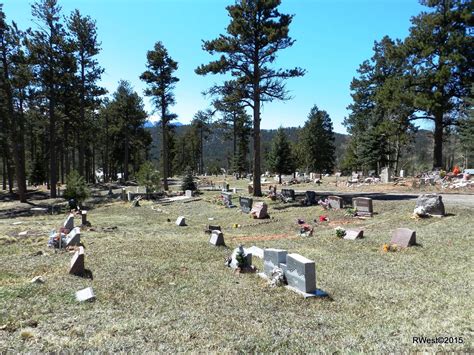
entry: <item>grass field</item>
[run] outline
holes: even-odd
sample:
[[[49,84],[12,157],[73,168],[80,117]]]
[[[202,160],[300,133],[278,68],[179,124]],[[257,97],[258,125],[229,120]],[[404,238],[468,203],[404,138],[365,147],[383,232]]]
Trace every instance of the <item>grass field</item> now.
[[[344,211],[324,211],[319,207],[305,207],[268,201],[271,220],[254,220],[237,209],[227,209],[209,202],[217,193],[205,192],[199,201],[158,206],[146,201],[138,208],[130,208],[127,202],[109,201],[90,210],[88,218],[95,230],[83,230],[82,238],[85,248],[86,266],[93,274],[93,280],[68,275],[68,267],[72,254],[46,248],[48,232],[62,223],[65,215],[0,219],[0,351],[27,352],[69,350],[195,352],[209,351],[254,352],[330,352],[473,351],[473,332],[472,261],[473,239],[472,209],[447,205],[448,217],[412,220],[413,201],[374,201],[375,217],[362,220],[346,217]],[[239,243],[249,246],[284,248],[316,261],[317,287],[329,293],[330,297],[323,299],[306,299],[284,288],[271,288],[255,274],[236,275],[224,265],[224,260]],[[390,232],[399,226],[416,229],[419,246],[396,252],[382,253],[382,245],[390,240]],[[296,217],[311,222],[321,214],[329,215],[330,222],[317,224],[313,237],[298,237]],[[211,246],[203,229],[207,223],[222,225],[227,248]],[[434,337],[440,336],[463,337],[463,344],[437,345],[413,344],[412,337]],[[338,240],[334,231],[336,226],[363,228],[366,238],[355,241]],[[97,298],[96,302],[79,304],[74,299],[75,291],[92,285]],[[179,215],[185,215],[188,226],[180,228],[173,223]],[[24,230],[37,231],[32,237],[18,238],[17,233]],[[46,279],[45,284],[31,284],[30,280],[40,274]],[[254,256],[254,263],[261,269],[262,261]],[[231,228],[234,223],[240,224],[241,228]],[[11,225],[17,221],[24,221],[19,225]]]

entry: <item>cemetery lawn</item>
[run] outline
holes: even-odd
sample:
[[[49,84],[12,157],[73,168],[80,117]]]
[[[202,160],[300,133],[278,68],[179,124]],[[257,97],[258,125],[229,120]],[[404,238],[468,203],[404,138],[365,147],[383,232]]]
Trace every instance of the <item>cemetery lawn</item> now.
[[[473,351],[472,283],[473,217],[472,208],[446,204],[447,218],[411,219],[414,201],[374,201],[375,217],[362,220],[346,217],[344,211],[324,211],[319,207],[304,207],[267,201],[272,219],[254,220],[237,208],[227,209],[209,202],[217,192],[205,192],[199,201],[161,205],[145,202],[138,208],[130,208],[128,203],[109,201],[90,210],[88,217],[93,229],[82,231],[86,268],[92,272],[93,280],[69,275],[68,268],[72,253],[47,249],[47,235],[64,221],[65,215],[25,217],[0,220],[0,349],[4,352],[95,351],[228,352],[330,352]],[[317,286],[331,296],[324,299],[306,299],[284,288],[271,288],[255,274],[236,275],[224,265],[224,260],[239,243],[249,246],[282,248],[316,261]],[[382,244],[390,242],[390,232],[399,226],[416,230],[418,246],[395,252],[383,253]],[[331,222],[319,223],[312,237],[299,237],[295,219],[301,218],[310,223],[321,214],[327,215]],[[206,224],[221,225],[228,248],[211,246],[203,231]],[[364,229],[365,239],[354,241],[338,240],[333,229],[338,226]],[[413,344],[413,337],[457,337],[458,344]],[[75,291],[91,286],[98,299],[92,303],[77,303],[74,298]],[[174,223],[179,214],[185,216],[188,227],[178,227]],[[30,280],[39,274],[45,278],[45,284],[31,284]],[[31,231],[30,237],[17,237],[18,231]],[[254,257],[254,264],[262,270],[262,261]]]

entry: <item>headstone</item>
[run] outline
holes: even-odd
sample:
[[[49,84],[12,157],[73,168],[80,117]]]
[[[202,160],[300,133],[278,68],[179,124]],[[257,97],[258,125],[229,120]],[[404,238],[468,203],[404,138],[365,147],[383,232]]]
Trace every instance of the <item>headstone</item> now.
[[[399,178],[400,176],[400,178],[404,178],[404,170],[400,170]]]
[[[250,254],[252,254],[252,256],[255,256],[262,259],[264,258],[264,249],[260,248],[256,246],[253,246],[249,248],[244,248],[245,253]]]
[[[183,216],[179,216],[176,221],[176,225],[179,226],[186,226],[185,217]]]
[[[329,206],[333,209],[342,209],[343,207],[343,200],[341,197],[337,196],[329,196],[328,198]]]
[[[373,202],[371,198],[361,197],[356,197],[354,198],[353,199],[353,206],[356,211],[357,215],[366,216],[372,216],[373,214]]]
[[[72,229],[66,237],[65,240],[66,244],[65,247],[79,245],[80,243],[80,228],[78,227],[76,227]]]
[[[444,204],[442,200],[442,196],[435,194],[425,194],[421,195],[417,198],[415,212],[416,213],[416,209],[423,208],[418,211],[423,211],[425,215],[440,216],[445,216],[445,209]]]
[[[280,249],[266,248],[268,249],[264,249],[264,272],[267,276],[271,277],[274,269],[276,267],[280,267],[280,263],[286,264],[286,260],[288,252],[285,250]]]
[[[39,214],[43,214],[47,213],[48,209],[46,208],[38,207],[34,207],[29,210],[35,215]]]
[[[312,293],[316,292],[316,277],[315,262],[304,257],[298,254],[292,254],[287,255],[286,271],[285,273],[287,280],[289,286],[293,287],[302,292],[308,293]]]
[[[314,191],[306,191],[305,196],[305,204],[308,206],[317,205],[316,194]]]
[[[70,213],[72,214],[69,214],[65,221],[63,225],[64,228],[70,231],[74,228],[74,214]]]
[[[89,301],[93,301],[95,298],[95,296],[92,288],[90,287],[83,289],[76,292],[76,299],[78,302]]]
[[[206,229],[206,231],[212,233],[214,231],[221,231],[221,227],[217,225],[208,225]]]
[[[251,213],[255,218],[259,219],[263,219],[268,217],[268,213],[267,212],[268,208],[267,204],[263,202],[259,202],[254,205],[251,211]]]
[[[281,192],[282,197],[288,202],[296,200],[295,199],[295,191],[292,189],[282,189]]]
[[[212,230],[211,236],[209,242],[214,245],[217,246],[225,246],[224,237],[223,233],[220,231],[214,230],[213,232]]]
[[[346,235],[345,233],[344,239],[349,240],[354,240],[358,239],[363,238],[363,230],[358,229],[356,230],[346,230]]]
[[[87,211],[83,210],[81,212],[82,222],[82,226],[86,226],[90,223],[87,220]]]
[[[130,203],[133,199],[133,196],[131,191],[127,191],[127,199]]]
[[[121,200],[124,201],[127,199],[126,190],[125,188],[122,188],[121,193]]]
[[[186,190],[185,192],[185,196],[189,198],[192,198],[192,190]]]
[[[389,183],[391,180],[391,174],[390,169],[389,167],[385,167],[383,168],[382,168],[380,176],[381,178],[381,182],[384,183]]]
[[[228,208],[233,207],[232,198],[232,194],[230,193],[223,192],[221,195],[222,198],[225,206],[226,207]]]
[[[242,212],[246,213],[250,213],[251,209],[252,211],[253,200],[252,198],[240,197],[239,198],[239,202]]]
[[[74,254],[72,260],[71,258],[69,273],[75,275],[83,275],[84,273],[84,248],[81,246]]]
[[[405,248],[416,244],[416,232],[407,228],[398,228],[392,232],[391,244],[395,244],[400,247]]]

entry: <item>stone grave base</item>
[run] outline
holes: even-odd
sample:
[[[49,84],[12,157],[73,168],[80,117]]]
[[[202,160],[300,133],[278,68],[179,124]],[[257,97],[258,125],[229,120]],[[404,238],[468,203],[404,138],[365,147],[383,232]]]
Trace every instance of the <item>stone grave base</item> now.
[[[299,290],[291,286],[285,284],[285,288],[301,295],[304,299],[309,298],[324,298],[329,296],[326,292],[320,289],[315,289],[317,290],[313,293],[307,293]],[[257,273],[258,276],[268,281],[270,279],[265,273],[261,272],[262,273]]]

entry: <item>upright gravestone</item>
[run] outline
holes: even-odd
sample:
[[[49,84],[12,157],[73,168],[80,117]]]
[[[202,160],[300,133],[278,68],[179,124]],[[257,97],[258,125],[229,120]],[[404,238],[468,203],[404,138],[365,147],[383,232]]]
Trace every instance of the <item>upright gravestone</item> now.
[[[65,239],[65,243],[66,243],[65,247],[71,246],[75,246],[80,244],[80,228],[78,227],[76,227],[72,229],[66,237]]]
[[[267,213],[268,208],[267,204],[263,202],[259,202],[254,205],[251,211],[251,214],[255,217],[253,218],[262,219],[268,218],[268,211]]]
[[[316,292],[316,277],[315,262],[304,257],[298,254],[288,254],[287,257],[286,270],[285,274],[287,279],[288,285],[302,292],[307,293],[312,293]]]
[[[83,210],[81,212],[82,221],[80,222],[82,222],[82,226],[88,226],[90,224],[87,220],[87,211]]]
[[[185,196],[189,198],[192,198],[192,190],[186,190],[185,192]]]
[[[305,205],[309,206],[316,205],[317,205],[316,194],[314,191],[306,191],[305,196]]]
[[[133,200],[133,195],[131,191],[127,191],[127,199],[129,202]]]
[[[65,221],[63,225],[64,228],[70,231],[74,228],[74,214],[70,213],[72,214],[69,214]]]
[[[404,178],[405,173],[404,175],[405,171],[403,169],[401,170],[400,171],[399,177],[402,178]]]
[[[71,274],[80,276],[84,274],[84,249],[81,245],[73,256],[72,260],[71,258],[69,273]]]
[[[337,196],[329,196],[328,198],[329,206],[333,209],[342,209],[343,207],[343,200],[341,197]]]
[[[122,201],[126,201],[127,197],[126,190],[125,188],[122,188],[121,193],[121,199]]]
[[[252,198],[240,197],[239,200],[239,202],[242,212],[246,213],[250,213],[251,209],[252,211],[253,200]]]
[[[186,226],[185,217],[183,216],[179,216],[176,221],[176,225],[179,226]]]
[[[224,206],[228,208],[233,207],[232,198],[232,194],[230,193],[223,192],[221,195],[222,201],[223,199]]]
[[[391,180],[391,175],[390,168],[388,167],[383,167],[380,175],[382,184],[383,183],[389,183]]]
[[[225,246],[224,237],[223,233],[221,231],[217,230],[213,230],[209,241],[210,243],[216,246]]]
[[[355,197],[357,198],[353,198],[353,206],[356,211],[356,214],[362,216],[372,216],[373,214],[373,202],[371,198],[361,197]]]
[[[395,244],[400,247],[405,248],[416,244],[416,232],[407,228],[398,228],[392,232],[391,244]]]
[[[264,272],[268,277],[272,277],[272,275],[274,268],[281,268],[280,264],[286,264],[286,261],[288,252],[286,250],[278,249],[268,248],[263,250],[264,268]]]
[[[292,189],[282,189],[281,192],[281,194],[285,201],[290,202],[295,200],[295,191]]]

